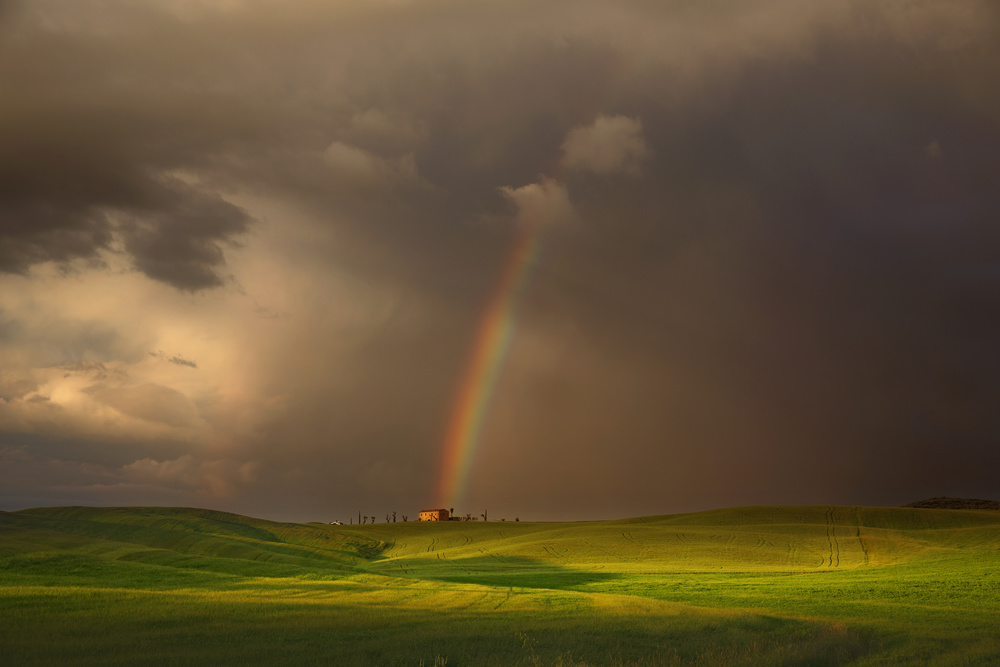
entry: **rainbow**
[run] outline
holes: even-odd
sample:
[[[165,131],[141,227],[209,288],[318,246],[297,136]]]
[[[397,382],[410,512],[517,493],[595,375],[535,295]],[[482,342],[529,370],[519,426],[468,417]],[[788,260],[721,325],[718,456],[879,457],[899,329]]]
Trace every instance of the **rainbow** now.
[[[535,221],[523,225],[503,267],[498,281],[479,325],[453,406],[444,441],[442,471],[437,492],[440,507],[449,507],[459,503],[463,495],[479,440],[481,429],[511,341],[514,325],[514,311],[521,292],[540,251],[542,223]]]

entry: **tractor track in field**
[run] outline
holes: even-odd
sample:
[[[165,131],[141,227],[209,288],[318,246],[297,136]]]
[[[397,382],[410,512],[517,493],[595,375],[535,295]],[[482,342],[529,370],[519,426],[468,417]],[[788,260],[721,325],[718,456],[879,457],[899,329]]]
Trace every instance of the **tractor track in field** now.
[[[762,535],[758,535],[759,544],[758,545],[759,548],[764,548],[768,547],[772,548],[776,548],[773,542],[770,541],[765,535],[761,534]]]
[[[786,540],[786,562],[791,563],[795,560],[797,553],[797,547],[794,546],[792,541],[790,538]]]
[[[840,563],[840,555],[839,542],[836,536],[835,528],[834,511],[834,507],[828,507],[826,512],[827,530],[827,536],[830,550],[829,563],[831,567],[839,567]]]
[[[428,546],[426,550],[428,553],[432,551],[436,550],[436,546],[438,542],[438,538],[432,538],[431,542]]]
[[[856,521],[857,519],[856,528],[856,536],[859,542],[863,554],[864,564],[869,565],[869,554],[865,543],[860,533],[861,519],[859,510],[855,507]]]
[[[492,558],[502,563],[506,563],[507,559],[498,555],[492,551],[488,552],[480,548],[479,547],[478,551],[485,556]]]
[[[493,608],[494,610],[498,609],[507,602],[509,601],[512,596],[513,590],[512,592],[512,587],[509,587],[504,598],[497,603]]]
[[[608,550],[602,547],[600,547],[586,540],[583,540],[583,544],[590,548],[590,549],[598,551],[605,554],[607,556],[612,559],[616,558],[615,554]]]
[[[546,545],[542,545],[544,550],[550,555],[554,558],[562,560],[566,560],[566,557],[561,555],[556,552],[554,548]]]
[[[467,604],[462,606],[456,607],[456,609],[461,610],[467,610],[472,609],[483,606],[482,603],[486,602],[491,594],[487,592],[481,595]]]

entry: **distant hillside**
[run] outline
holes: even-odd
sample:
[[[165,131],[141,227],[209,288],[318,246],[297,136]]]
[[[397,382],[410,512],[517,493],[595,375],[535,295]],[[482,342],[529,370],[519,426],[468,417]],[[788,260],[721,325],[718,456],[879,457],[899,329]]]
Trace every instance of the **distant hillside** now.
[[[965,509],[988,510],[1000,510],[1000,502],[991,500],[943,497],[936,497],[908,504],[904,507],[931,509]]]
[[[386,544],[366,536],[338,533],[323,525],[279,523],[216,511],[192,508],[148,507],[56,507],[0,513],[0,582],[5,577],[58,573],[88,580],[107,576],[117,587],[181,574],[201,580],[234,577],[342,577],[351,574],[383,550]]]

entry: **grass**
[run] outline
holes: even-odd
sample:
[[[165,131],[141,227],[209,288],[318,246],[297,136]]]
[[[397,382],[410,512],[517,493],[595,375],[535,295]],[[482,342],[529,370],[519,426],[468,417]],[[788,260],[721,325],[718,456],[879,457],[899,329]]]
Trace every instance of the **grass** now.
[[[68,664],[679,665],[1000,664],[1000,513],[992,511],[846,507],[747,507],[699,513],[588,523],[471,522],[379,524],[364,526],[277,523],[206,510],[175,508],[46,508],[0,515],[0,664]]]

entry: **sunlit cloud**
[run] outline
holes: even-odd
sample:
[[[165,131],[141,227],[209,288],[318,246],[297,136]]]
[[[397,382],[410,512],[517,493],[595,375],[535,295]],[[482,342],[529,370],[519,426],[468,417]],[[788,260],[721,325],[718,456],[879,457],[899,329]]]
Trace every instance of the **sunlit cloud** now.
[[[641,121],[623,116],[599,116],[592,125],[571,129],[562,146],[563,153],[562,164],[570,169],[586,170],[601,174],[608,174],[619,172],[636,175],[640,172],[641,163],[650,156],[650,150],[646,144],[643,134]]]
[[[555,225],[571,222],[575,214],[565,186],[551,179],[543,178],[538,182],[515,188],[511,187],[500,187],[501,193],[516,205],[518,213],[516,219],[520,223],[528,225]]]

